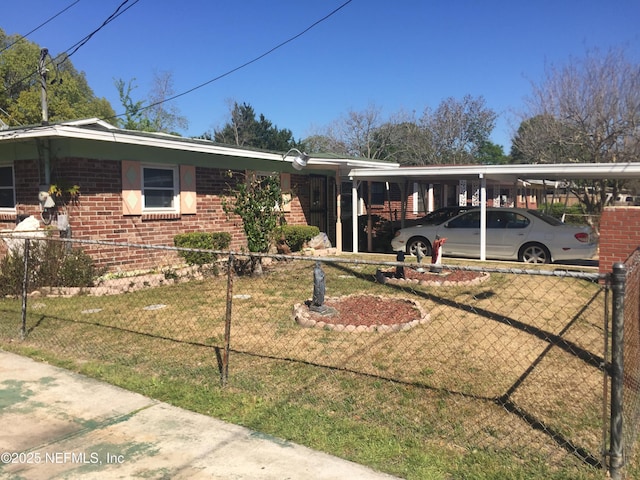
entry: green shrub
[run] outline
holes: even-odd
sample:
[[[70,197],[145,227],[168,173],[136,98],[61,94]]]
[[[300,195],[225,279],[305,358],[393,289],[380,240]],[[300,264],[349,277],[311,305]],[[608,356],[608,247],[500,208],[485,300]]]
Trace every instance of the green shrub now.
[[[105,272],[98,271],[91,257],[82,250],[78,248],[74,248],[65,253],[59,266],[57,278],[58,286],[69,286],[82,287],[95,285],[93,280]]]
[[[318,226],[298,225],[284,225],[278,229],[280,236],[283,236],[286,243],[292,251],[301,251],[305,242],[307,242],[320,233]]]
[[[263,177],[253,173],[245,177],[245,181],[238,182],[234,187],[230,188],[229,197],[223,197],[222,202],[223,208],[229,219],[234,214],[239,216],[243,222],[243,227],[247,240],[247,245],[249,252],[265,253],[269,250],[273,236],[284,217],[282,211],[278,206],[282,201],[282,192],[280,186],[279,176],[275,175]],[[260,260],[254,265],[258,270],[253,273],[261,273]]]
[[[19,295],[22,290],[23,279],[24,275],[24,258],[22,254],[9,253],[3,257],[0,263],[0,295]]]
[[[219,250],[228,250],[231,242],[231,235],[226,232],[215,232],[211,234],[213,242],[214,249]]]
[[[545,212],[549,215],[560,220],[564,217],[565,223],[570,224],[586,225],[588,223],[580,204],[576,204],[565,207],[564,203],[554,203],[552,204],[548,204],[545,209],[545,205],[539,207],[539,211]]]
[[[226,232],[216,232],[212,233],[202,232],[191,232],[180,234],[174,236],[174,245],[179,248],[197,249],[204,250],[215,250],[219,251],[228,249],[231,242],[231,235]],[[200,266],[213,263],[217,259],[217,255],[212,253],[185,251],[179,251],[179,255],[190,265],[196,265]]]
[[[70,245],[55,241],[39,241],[30,243],[28,264],[29,274],[29,281],[28,290],[32,291],[44,286],[57,287],[89,287],[94,285],[94,280],[101,274],[96,267],[93,259],[80,248],[72,248]],[[24,275],[24,253],[21,249],[6,254],[0,262],[0,295],[17,295],[21,294]]]

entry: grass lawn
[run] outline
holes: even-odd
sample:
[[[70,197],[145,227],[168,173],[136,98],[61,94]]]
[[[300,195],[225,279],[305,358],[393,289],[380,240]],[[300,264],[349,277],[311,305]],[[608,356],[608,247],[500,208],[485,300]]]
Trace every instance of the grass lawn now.
[[[604,293],[598,285],[583,280],[495,273],[482,284],[444,287],[382,285],[374,282],[375,264],[324,264],[328,295],[372,294],[416,300],[430,314],[430,321],[407,331],[352,333],[300,327],[292,319],[292,305],[312,298],[312,262],[292,261],[269,265],[261,278],[234,277],[228,384],[221,387],[220,361],[224,348],[227,284],[224,276],[154,287],[108,296],[39,297],[29,299],[26,340],[19,340],[20,299],[0,299],[0,340],[2,348],[32,356],[170,403],[309,446],[408,479],[601,479],[605,470],[590,465],[601,461],[603,380],[599,365],[604,352]]]

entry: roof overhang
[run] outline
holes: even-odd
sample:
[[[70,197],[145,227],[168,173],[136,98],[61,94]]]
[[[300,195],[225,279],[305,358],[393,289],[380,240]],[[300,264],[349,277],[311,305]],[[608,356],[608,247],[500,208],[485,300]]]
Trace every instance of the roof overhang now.
[[[346,176],[352,169],[385,168],[399,168],[398,164],[323,155],[311,156],[304,171],[298,171],[293,168],[291,156],[283,158],[283,153],[223,145],[202,139],[194,139],[160,133],[153,133],[120,129],[98,119],[81,120],[0,131],[0,154],[6,154],[4,158],[11,156],[17,160],[37,158],[38,152],[38,141],[49,141],[51,153],[60,156],[79,156],[98,159],[119,159],[136,160],[159,163],[190,164],[216,168],[287,172],[304,174],[309,173],[328,174]]]
[[[627,163],[584,163],[485,165],[444,166],[404,167],[393,169],[382,169],[378,168],[364,169],[355,168],[349,172],[348,177],[353,180],[402,183],[406,181],[438,183],[443,181],[472,180],[484,179],[497,182],[514,183],[520,180],[536,180],[559,181],[570,179],[619,179],[640,178],[640,163],[635,162]]]

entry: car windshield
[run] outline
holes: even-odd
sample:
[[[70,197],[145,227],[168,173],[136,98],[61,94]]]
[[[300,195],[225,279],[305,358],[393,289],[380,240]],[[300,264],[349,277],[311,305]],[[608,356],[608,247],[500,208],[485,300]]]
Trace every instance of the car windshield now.
[[[467,210],[465,207],[454,207],[450,208],[442,208],[434,211],[422,218],[422,222],[425,224],[439,225],[452,218]]]
[[[451,211],[445,210],[437,210],[425,216],[423,220],[428,223],[439,224],[445,221],[452,216]]]
[[[474,210],[458,216],[453,219],[447,224],[448,228],[480,228],[480,210]]]
[[[564,223],[558,219],[549,215],[543,213],[536,210],[528,210],[527,212],[532,215],[536,217],[553,226],[557,226],[564,225]]]

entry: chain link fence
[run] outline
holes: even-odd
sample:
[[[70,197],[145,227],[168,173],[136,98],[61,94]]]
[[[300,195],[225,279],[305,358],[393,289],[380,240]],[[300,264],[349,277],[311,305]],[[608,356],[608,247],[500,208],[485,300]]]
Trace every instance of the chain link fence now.
[[[194,385],[204,392],[223,390],[239,396],[238,411],[254,411],[249,427],[277,433],[276,419],[299,412],[312,412],[318,418],[381,432],[399,442],[418,444],[424,449],[440,448],[453,454],[486,455],[495,452],[515,463],[540,464],[549,469],[594,474],[607,472],[611,408],[607,367],[610,362],[610,292],[607,276],[558,268],[522,269],[450,266],[433,273],[429,265],[318,257],[257,255],[252,257],[217,251],[215,263],[201,267],[179,265],[181,249],[97,242],[38,240],[25,243],[24,270],[17,263],[3,262],[3,280],[15,279],[0,301],[0,345],[90,367],[102,375],[140,375],[148,391],[155,382],[180,382]],[[638,405],[638,295],[638,268],[632,268],[628,293],[636,308],[628,321],[625,349],[625,446],[630,453],[637,435]],[[49,280],[39,266],[47,262],[32,253],[51,243],[61,244],[68,253],[84,248],[99,267],[91,284],[71,287]],[[158,260],[154,269],[130,272],[122,265],[133,265],[141,253]],[[305,426],[305,438],[314,438],[314,424]],[[261,276],[248,274],[258,262],[262,268]],[[87,267],[79,259],[74,267]]]
[[[640,250],[636,250],[632,256],[625,263],[626,281],[624,299],[623,335],[622,350],[624,361],[622,374],[623,434],[621,449],[624,456],[624,463],[629,464],[633,459],[640,426]]]

